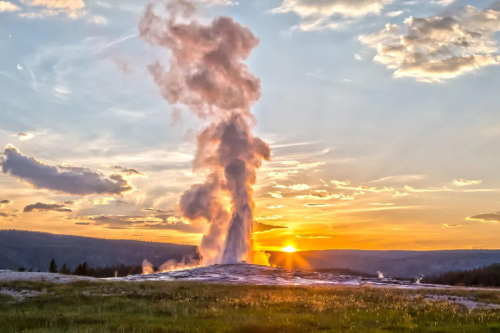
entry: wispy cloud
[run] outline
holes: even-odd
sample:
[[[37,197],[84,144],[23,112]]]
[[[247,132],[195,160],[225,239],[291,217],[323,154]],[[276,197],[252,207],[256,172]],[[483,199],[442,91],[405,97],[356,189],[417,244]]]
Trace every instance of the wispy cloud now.
[[[294,237],[302,239],[328,239],[332,238],[331,236],[313,235],[297,235]]]
[[[274,192],[270,192],[268,193],[271,197],[279,199],[283,198],[281,191],[276,191]]]
[[[465,186],[481,184],[482,182],[482,180],[469,180],[461,179],[459,180],[453,180],[453,184],[456,186]]]
[[[10,2],[6,1],[0,1],[0,12],[9,12],[20,11],[21,9],[20,7]]]
[[[475,220],[483,222],[496,223],[500,223],[500,212],[498,212],[494,213],[480,214],[472,216],[466,218],[466,220]]]
[[[30,205],[29,205],[25,207],[23,211],[26,213],[28,212],[45,211],[66,212],[72,212],[72,210],[68,208],[64,207],[66,206],[62,204],[57,204],[53,203],[49,204],[43,203],[38,203]]]
[[[374,180],[373,180],[368,183],[405,183],[409,182],[422,180],[425,179],[425,175],[412,174],[409,174],[405,175],[399,175],[384,177]]]

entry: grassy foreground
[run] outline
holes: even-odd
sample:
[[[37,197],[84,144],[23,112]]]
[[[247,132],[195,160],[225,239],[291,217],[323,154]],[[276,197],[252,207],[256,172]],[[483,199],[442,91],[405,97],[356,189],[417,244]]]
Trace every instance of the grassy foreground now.
[[[33,290],[42,291],[39,295],[22,301],[0,295],[0,332],[223,332],[273,333],[288,332],[500,332],[500,310],[468,310],[459,305],[442,302],[429,302],[423,298],[422,293],[437,293],[433,291],[409,291],[386,289],[343,287],[287,287],[235,286],[208,284],[151,282],[140,283],[84,282],[62,285],[20,282],[0,283],[0,287],[16,290]],[[500,292],[442,292],[460,294],[489,302],[500,303]]]

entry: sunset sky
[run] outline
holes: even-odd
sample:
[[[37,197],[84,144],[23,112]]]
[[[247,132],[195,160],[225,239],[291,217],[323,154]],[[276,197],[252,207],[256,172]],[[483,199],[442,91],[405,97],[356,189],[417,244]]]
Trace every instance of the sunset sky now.
[[[411,250],[500,248],[500,33],[500,2],[469,0],[265,0],[207,0],[199,3],[202,23],[216,16],[229,16],[250,29],[261,41],[248,60],[249,70],[261,79],[262,98],[251,108],[257,121],[253,133],[271,145],[271,159],[259,170],[255,193],[255,248],[275,251],[290,245],[299,250],[340,249],[404,249]],[[146,67],[156,61],[168,63],[169,55],[164,49],[152,47],[138,37],[138,23],[149,1],[137,0],[0,0],[0,159],[0,229],[21,229],[97,237],[194,244],[199,244],[207,223],[190,223],[180,218],[177,206],[181,193],[205,177],[192,171],[196,134],[207,124],[187,112],[178,112],[163,99]]]

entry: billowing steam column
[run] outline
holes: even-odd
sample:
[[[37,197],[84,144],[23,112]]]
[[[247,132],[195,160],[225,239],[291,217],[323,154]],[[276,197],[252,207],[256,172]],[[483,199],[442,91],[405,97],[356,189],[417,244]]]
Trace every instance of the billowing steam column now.
[[[269,145],[251,134],[251,126],[256,122],[249,109],[260,97],[260,80],[249,72],[247,66],[243,63],[258,44],[258,40],[251,31],[228,17],[220,17],[205,25],[195,20],[196,9],[193,4],[184,0],[168,1],[161,10],[168,15],[164,17],[157,13],[153,4],[148,5],[139,25],[140,36],[151,45],[163,47],[171,52],[168,69],[158,62],[147,67],[163,96],[169,103],[176,106],[176,113],[182,108],[187,108],[201,119],[211,122],[198,136],[193,170],[209,174],[204,183],[194,185],[182,195],[179,205],[182,215],[193,223],[204,220],[210,223],[209,231],[204,235],[200,248],[205,264],[247,262],[253,262],[252,230],[254,202],[252,196],[252,186],[256,181],[256,171],[270,156]]]

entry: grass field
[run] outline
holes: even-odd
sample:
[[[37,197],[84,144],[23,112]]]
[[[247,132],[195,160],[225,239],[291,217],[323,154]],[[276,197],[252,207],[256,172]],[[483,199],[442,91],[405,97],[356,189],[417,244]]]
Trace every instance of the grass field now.
[[[460,305],[443,302],[430,302],[423,297],[425,293],[437,294],[437,291],[409,291],[389,289],[346,287],[278,287],[152,282],[143,283],[83,282],[61,285],[27,282],[0,283],[1,288],[25,292],[32,291],[32,297],[22,300],[0,295],[0,332],[13,332],[227,332],[255,333],[306,332],[500,332],[500,310],[468,310]],[[485,302],[500,303],[500,292],[491,291],[441,291],[440,294],[451,294],[472,297]]]

